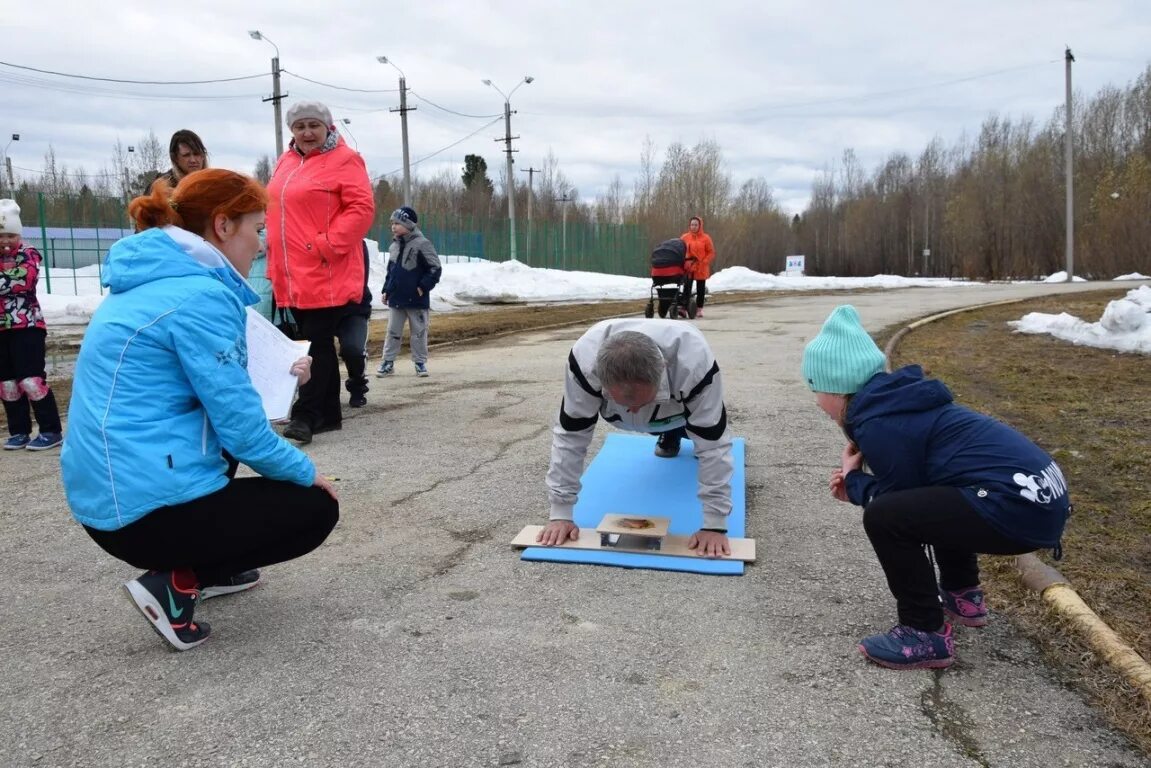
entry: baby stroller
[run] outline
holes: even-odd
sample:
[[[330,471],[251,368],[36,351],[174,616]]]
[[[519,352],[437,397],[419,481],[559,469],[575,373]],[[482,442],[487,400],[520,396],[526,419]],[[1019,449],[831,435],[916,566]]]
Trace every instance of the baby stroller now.
[[[696,299],[688,292],[684,290],[687,270],[693,260],[686,258],[686,245],[682,239],[676,238],[662,242],[651,253],[651,269],[652,285],[650,298],[644,310],[644,317],[652,318],[658,309],[659,317],[682,317],[694,319],[697,313]]]

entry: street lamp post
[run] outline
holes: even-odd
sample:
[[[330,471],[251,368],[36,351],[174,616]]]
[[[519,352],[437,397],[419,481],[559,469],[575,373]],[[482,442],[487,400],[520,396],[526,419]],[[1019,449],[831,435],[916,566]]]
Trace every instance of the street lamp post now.
[[[341,118],[341,122],[345,127],[343,130],[347,132],[348,135],[352,140],[358,152],[358,142],[355,138],[350,129],[351,120],[348,118]]]
[[[263,102],[272,101],[274,108],[276,151],[277,159],[283,152],[283,128],[281,110],[281,102],[288,94],[281,94],[280,67],[280,57],[278,46],[269,38],[258,30],[250,30],[249,34],[252,39],[265,41],[272,45],[275,51],[275,56],[272,60],[271,64],[273,80],[273,95],[269,98],[264,98]]]
[[[506,171],[508,202],[508,213],[510,225],[510,259],[517,260],[515,215],[515,200],[513,166],[513,150],[511,144],[512,140],[516,138],[511,135],[510,119],[511,115],[510,99],[517,89],[525,84],[529,84],[535,80],[533,76],[525,76],[510,92],[506,94],[488,78],[481,81],[485,84],[493,88],[504,97],[505,137],[496,141],[505,141],[506,150]]]
[[[3,153],[3,167],[0,171],[0,182],[3,181],[4,175],[6,172],[8,187],[11,190],[10,194],[14,194],[15,189],[14,176],[12,168],[11,160],[8,154],[8,150],[12,143],[20,140],[20,133],[12,133],[10,139],[5,145]],[[0,183],[0,192],[3,188],[2,183]]]
[[[402,70],[386,56],[377,56],[378,62],[392,66],[399,74],[400,105],[398,109],[394,108],[390,109],[391,112],[399,112],[401,117],[403,168],[403,201],[405,205],[411,205],[411,184],[408,135],[407,112],[417,107],[407,107],[406,96],[406,78]]]

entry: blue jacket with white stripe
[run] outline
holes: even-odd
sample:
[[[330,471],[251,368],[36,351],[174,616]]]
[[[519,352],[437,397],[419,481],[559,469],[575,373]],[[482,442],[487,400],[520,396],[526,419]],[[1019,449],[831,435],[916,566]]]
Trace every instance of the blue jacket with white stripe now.
[[[118,530],[158,508],[190,501],[220,490],[228,481],[222,449],[263,476],[311,486],[316,471],[309,457],[273,432],[247,371],[246,308],[260,298],[217,249],[198,236],[174,227],[148,230],[116,242],[109,251],[101,280],[111,291],[94,314],[85,334],[75,369],[67,435],[60,460],[67,501],[79,523],[101,530]]]

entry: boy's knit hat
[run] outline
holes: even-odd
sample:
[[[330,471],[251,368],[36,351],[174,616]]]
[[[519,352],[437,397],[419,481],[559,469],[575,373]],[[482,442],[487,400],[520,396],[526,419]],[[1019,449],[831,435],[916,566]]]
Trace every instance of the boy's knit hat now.
[[[852,305],[841,305],[833,310],[823,325],[819,334],[805,346],[801,373],[808,385],[814,392],[836,394],[854,394],[876,374],[885,371],[886,357],[862,326],[857,310]]]
[[[17,203],[11,199],[0,199],[0,234],[9,234],[22,235],[22,226],[20,218],[20,209]]]
[[[315,119],[321,122],[330,129],[334,124],[331,112],[327,106],[317,101],[301,101],[293,105],[287,112],[286,123],[290,127],[299,120],[309,118]]]
[[[390,221],[399,224],[410,231],[414,231],[418,223],[418,216],[415,210],[408,206],[402,206],[394,211],[391,215]]]

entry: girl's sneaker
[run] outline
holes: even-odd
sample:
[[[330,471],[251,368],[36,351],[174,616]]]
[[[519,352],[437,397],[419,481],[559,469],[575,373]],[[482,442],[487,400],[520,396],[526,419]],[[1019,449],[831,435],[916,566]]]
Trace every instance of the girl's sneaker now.
[[[924,668],[939,669],[948,667],[954,662],[954,650],[952,630],[949,624],[945,623],[940,632],[929,632],[918,630],[906,625],[897,625],[888,632],[867,637],[860,642],[858,648],[870,661],[890,669],[917,669]]]
[[[46,450],[60,446],[63,441],[62,433],[58,432],[54,433],[45,432],[41,432],[36,438],[27,443],[26,449],[33,451],[41,451]]]
[[[149,621],[156,632],[178,650],[188,650],[204,642],[210,634],[210,626],[206,623],[197,623],[193,621],[194,610],[199,597],[199,590],[176,587],[172,572],[149,571],[136,579],[126,582],[124,586],[132,602]]]
[[[956,591],[940,590],[943,611],[959,623],[969,627],[984,627],[988,622],[988,613],[985,603],[983,590],[978,586]]]
[[[26,448],[31,441],[29,434],[16,434],[10,436],[4,444],[4,450],[17,450]]]
[[[425,363],[415,363],[414,366],[416,375],[419,377],[425,377],[429,376],[429,373]]]

